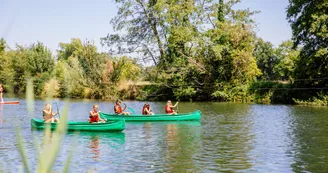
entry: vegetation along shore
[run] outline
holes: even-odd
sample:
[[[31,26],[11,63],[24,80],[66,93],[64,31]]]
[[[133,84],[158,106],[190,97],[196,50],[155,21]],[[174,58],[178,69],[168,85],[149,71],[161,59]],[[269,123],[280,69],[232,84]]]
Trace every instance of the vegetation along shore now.
[[[219,101],[302,104],[319,105],[327,105],[328,97],[328,49],[327,28],[325,11],[327,7],[327,2],[308,4],[291,0],[286,12],[293,31],[293,37],[283,42],[278,46],[274,46],[256,35],[256,21],[251,17],[258,12],[247,9],[236,9],[232,7],[239,1],[230,0],[226,1],[220,0],[217,4],[211,1],[190,3],[187,1],[178,3],[162,2],[165,4],[148,1],[146,5],[126,1],[117,1],[120,11],[111,21],[115,31],[100,39],[102,45],[109,48],[110,52],[99,52],[93,42],[76,38],[72,38],[70,43],[60,43],[57,52],[52,52],[42,43],[38,42],[27,46],[17,45],[13,48],[7,46],[5,39],[0,39],[0,81],[4,87],[4,96],[8,93],[21,94],[26,92],[26,79],[33,78],[34,82],[34,95],[41,97],[48,95],[50,86],[55,86],[55,91],[50,94],[56,97],[63,98],[128,99],[151,100],[165,100],[169,99],[199,101]]]

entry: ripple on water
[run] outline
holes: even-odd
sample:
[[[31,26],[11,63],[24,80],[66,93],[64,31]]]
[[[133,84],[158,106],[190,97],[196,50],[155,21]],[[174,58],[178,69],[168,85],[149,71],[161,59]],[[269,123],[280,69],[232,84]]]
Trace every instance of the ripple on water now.
[[[100,133],[82,132],[76,135],[77,144],[72,146],[75,133],[67,133],[64,137],[53,171],[61,172],[65,161],[71,150],[74,149],[74,155],[70,168],[71,172],[86,172],[90,170],[96,172],[328,172],[328,127],[328,119],[327,108],[315,108],[278,105],[255,105],[223,103],[179,103],[179,112],[190,112],[200,108],[203,115],[200,123],[189,122],[143,123],[135,123],[127,124],[126,129],[120,133]],[[21,131],[24,141],[24,147],[31,169],[35,171],[38,161],[36,154],[36,147],[42,147],[43,131],[35,131],[30,129],[30,122],[25,101],[21,99],[21,104],[14,107],[5,107],[0,112],[0,172],[16,172],[21,168],[22,162],[17,149],[17,142],[13,120],[21,127]],[[112,112],[113,102],[83,101],[70,101],[69,119],[85,121],[93,104],[97,103],[103,112]],[[155,112],[161,112],[165,103],[151,103]],[[135,111],[144,104],[141,102],[127,102]],[[44,102],[36,99],[36,112],[41,112]],[[63,102],[59,102],[59,108],[63,106]],[[36,113],[35,117],[42,117]]]

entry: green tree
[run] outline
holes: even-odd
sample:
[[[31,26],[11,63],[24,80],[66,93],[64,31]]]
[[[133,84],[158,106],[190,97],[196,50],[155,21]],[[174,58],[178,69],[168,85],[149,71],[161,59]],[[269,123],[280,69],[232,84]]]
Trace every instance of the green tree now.
[[[256,43],[255,48],[255,50],[253,54],[256,59],[258,68],[261,70],[262,74],[261,78],[259,79],[266,80],[273,80],[277,78],[278,76],[278,74],[276,74],[274,68],[278,65],[279,61],[279,60],[275,53],[275,50],[270,42],[266,42],[262,40],[264,39],[259,38]]]
[[[291,40],[287,40],[279,45],[279,46],[275,51],[275,53],[279,60],[279,64],[276,65],[274,69],[275,73],[276,73],[280,80],[289,80],[293,78],[293,74],[295,70],[295,64],[298,60],[299,54],[300,54],[300,50],[297,48],[294,49],[293,47],[293,43]]]
[[[6,44],[6,42],[3,37],[2,39],[1,37],[0,42],[0,54],[5,52]]]
[[[156,82],[162,83],[163,88],[159,92],[173,93],[174,98],[189,100],[190,99],[207,99],[212,97],[221,98],[215,92],[223,90],[228,86],[239,88],[244,88],[249,82],[253,81],[260,72],[257,67],[253,52],[255,35],[253,31],[253,22],[250,17],[254,12],[247,10],[233,10],[232,6],[239,2],[238,0],[221,1],[217,2],[213,1],[182,1],[178,0],[170,1],[165,0],[153,1],[125,0],[116,2],[121,5],[118,14],[112,22],[116,30],[122,30],[127,31],[126,35],[122,36],[115,34],[103,39],[104,42],[111,47],[118,45],[117,53],[129,50],[143,52],[143,56],[152,55],[155,64],[159,75]],[[156,45],[154,49],[141,49],[142,45]]]
[[[328,0],[289,0],[289,5],[287,11],[287,17],[292,26],[294,46],[302,45],[303,46],[300,53],[300,57],[296,64],[295,73],[295,77],[305,79],[311,79],[327,77],[328,73],[328,16],[327,10],[328,8]],[[323,86],[328,83],[324,81],[308,81],[306,85],[310,85]]]

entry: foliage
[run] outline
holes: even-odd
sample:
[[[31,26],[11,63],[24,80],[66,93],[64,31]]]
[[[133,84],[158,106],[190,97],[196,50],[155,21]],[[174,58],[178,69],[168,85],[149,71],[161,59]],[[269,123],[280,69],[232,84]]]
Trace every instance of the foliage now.
[[[1,82],[5,84],[5,87],[8,91],[18,93],[24,93],[26,86],[26,78],[33,78],[35,81],[34,89],[36,94],[38,95],[42,92],[45,82],[50,79],[51,74],[54,68],[54,59],[51,54],[50,50],[41,43],[39,41],[37,44],[33,44],[27,47],[25,47],[18,45],[15,50],[10,49],[5,51],[0,54],[0,58],[1,62],[0,66],[1,78]]]
[[[301,51],[297,48],[293,48],[293,44],[291,40],[287,40],[279,45],[279,46],[275,51],[279,61],[279,65],[278,63],[274,68],[274,70],[279,80],[288,80],[292,79],[294,71],[295,71],[295,64],[298,60],[300,52]]]
[[[34,92],[35,96],[45,96],[50,93],[57,97],[84,98],[92,98],[109,99],[116,96],[119,90],[118,85],[124,81],[137,81],[141,73],[141,68],[137,61],[126,57],[111,57],[105,53],[98,53],[96,47],[93,42],[87,41],[83,42],[79,39],[72,39],[71,43],[60,43],[60,48],[56,58],[52,56],[50,50],[40,42],[26,46],[17,45],[15,49],[7,48],[5,41],[1,38],[0,45],[5,48],[0,52],[0,74],[1,72],[0,82],[4,84],[5,92],[13,92],[17,94],[22,94],[26,92],[26,79],[34,79]],[[50,91],[51,85],[55,85],[54,92]],[[128,89],[127,93],[131,92]]]
[[[256,58],[257,64],[262,73],[261,80],[273,80],[277,78],[277,74],[275,72],[275,67],[278,65],[279,61],[279,60],[275,53],[275,50],[270,42],[264,42],[262,38],[258,39],[255,46],[255,50],[253,54]]]
[[[325,95],[321,93],[318,93],[318,96],[314,97],[311,98],[305,101],[304,100],[294,99],[293,100],[297,105],[301,105],[316,106],[328,106],[328,95]]]
[[[293,35],[294,46],[301,45],[303,46],[300,53],[300,57],[296,64],[295,71],[295,78],[303,79],[307,79],[320,78],[327,77],[328,71],[328,27],[328,15],[327,11],[328,7],[328,1],[324,0],[291,0],[287,10],[287,16],[292,27]],[[328,87],[327,83],[323,81],[309,81],[303,84],[308,87]]]
[[[78,39],[72,39],[71,43],[60,43],[60,50],[58,50],[58,61],[56,77],[59,81],[60,87],[60,97],[77,97],[82,98],[86,97],[106,99],[112,95],[114,98],[118,90],[116,86],[122,81],[127,81],[129,80],[136,81],[140,73],[140,68],[135,61],[127,57],[109,57],[109,55],[105,53],[98,53],[95,45],[91,42],[87,41],[83,43]]]
[[[249,93],[255,95],[255,97],[254,101],[257,103],[266,103],[264,104],[271,103],[285,103],[289,104],[294,103],[292,99],[295,95],[294,91],[292,87],[292,84],[288,82],[274,81],[258,81],[253,83],[252,83],[249,88]]]
[[[320,92],[327,96],[327,90],[324,89],[328,87],[328,84],[326,78],[328,75],[328,31],[328,17],[327,13],[328,5],[328,1],[324,0],[305,0],[301,1],[297,0],[291,0],[287,10],[287,16],[292,28],[294,46],[302,45],[300,52],[299,57],[295,63],[294,76],[295,81],[293,84],[293,88],[308,88],[308,89],[298,93],[296,99],[305,100],[317,95]]]

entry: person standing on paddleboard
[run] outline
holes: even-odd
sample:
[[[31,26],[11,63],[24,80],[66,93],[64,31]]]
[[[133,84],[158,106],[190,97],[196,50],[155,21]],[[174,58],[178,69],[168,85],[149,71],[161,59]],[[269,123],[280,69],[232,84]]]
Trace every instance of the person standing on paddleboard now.
[[[3,96],[4,89],[1,83],[0,84],[0,102],[4,102],[3,97]]]

